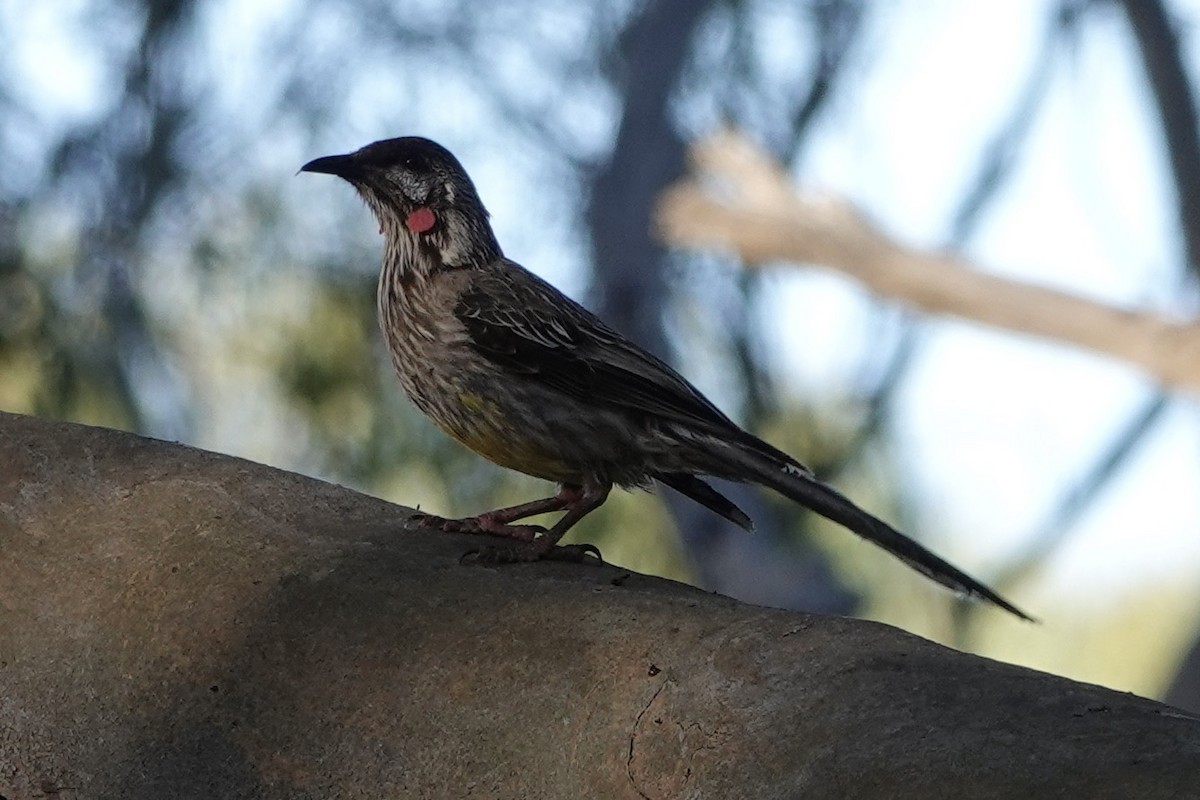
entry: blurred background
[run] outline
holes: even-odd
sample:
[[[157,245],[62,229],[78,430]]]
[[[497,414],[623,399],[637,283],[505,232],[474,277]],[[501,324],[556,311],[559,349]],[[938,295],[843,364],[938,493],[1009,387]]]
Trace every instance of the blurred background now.
[[[846,492],[1044,620],[1034,627],[955,599],[854,537],[755,489],[734,492],[759,525],[753,538],[673,496],[619,493],[573,536],[599,544],[608,560],[768,605],[874,617],[964,649],[1200,709],[1200,416],[1194,396],[1167,393],[1130,367],[1040,340],[914,314],[868,294],[850,280],[802,264],[753,273],[720,253],[674,253],[652,237],[650,218],[660,192],[684,173],[687,144],[728,124],[737,127],[788,165],[797,185],[848,197],[899,240],[929,250],[952,248],[995,273],[1182,320],[1196,317],[1200,263],[1200,138],[1195,107],[1200,68],[1200,2],[755,0],[404,0],[0,0],[0,409],[138,431],[299,471],[440,514],[460,514],[543,495],[545,484],[495,468],[447,439],[408,406],[390,372],[374,322],[374,289],[381,246],[370,215],[344,183],[295,172],[304,161],[396,135],[424,134],[453,149],[475,178],[506,252],[674,363],[737,420],[808,463]]]

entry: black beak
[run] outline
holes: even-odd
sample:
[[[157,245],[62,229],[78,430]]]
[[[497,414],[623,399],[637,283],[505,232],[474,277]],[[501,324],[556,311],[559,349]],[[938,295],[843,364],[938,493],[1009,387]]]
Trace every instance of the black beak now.
[[[315,159],[307,163],[300,168],[301,171],[334,175],[349,180],[360,173],[359,166],[352,155],[334,155]]]

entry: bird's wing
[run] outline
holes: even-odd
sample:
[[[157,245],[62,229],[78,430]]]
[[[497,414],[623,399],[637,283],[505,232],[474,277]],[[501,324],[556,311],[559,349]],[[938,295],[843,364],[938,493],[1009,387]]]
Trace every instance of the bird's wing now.
[[[519,265],[508,263],[501,270],[480,272],[460,298],[454,312],[467,331],[475,350],[516,377],[541,383],[580,401],[662,417],[722,434],[743,433],[732,421],[671,367],[623,337],[577,303]]]

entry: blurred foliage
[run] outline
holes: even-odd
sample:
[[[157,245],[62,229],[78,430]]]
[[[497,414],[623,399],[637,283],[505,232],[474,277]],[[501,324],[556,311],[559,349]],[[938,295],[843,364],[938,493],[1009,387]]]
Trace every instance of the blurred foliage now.
[[[921,344],[913,319],[880,327],[852,385],[807,398],[787,397],[772,372],[761,332],[762,281],[715,257],[672,259],[645,235],[647,210],[661,184],[680,168],[686,139],[732,120],[790,160],[801,158],[816,120],[871,68],[863,39],[898,9],[851,0],[658,0],[654,2],[289,0],[246,4],[231,0],[77,0],[72,3],[0,3],[0,225],[0,408],[111,426],[196,444],[338,481],[438,513],[464,513],[539,495],[546,484],[494,468],[442,436],[401,398],[374,326],[374,288],[379,249],[368,215],[342,185],[294,175],[305,160],[392,135],[416,132],[446,141],[469,165],[485,191],[523,199],[496,216],[502,242],[576,297],[590,294],[617,324],[681,363],[724,408],[825,475],[834,475],[865,505],[911,529],[914,515],[884,434],[892,399]],[[761,499],[759,538],[713,530],[763,548],[757,558],[817,562],[832,552],[835,566],[803,572],[813,591],[806,601],[768,583],[797,584],[798,571],[743,576],[741,586],[779,590],[763,602],[845,610],[863,596],[867,609],[932,636],[985,647],[990,628],[950,622],[951,604],[915,576],[784,503]],[[572,534],[598,544],[612,561],[670,576],[712,582],[711,541],[668,536],[672,516],[688,534],[714,522],[641,494],[616,496]],[[1071,46],[1087,13],[1104,3],[1046,2],[1047,29],[1040,56],[979,160],[947,227],[947,244],[965,245],[1004,184],[1044,95],[1049,64]],[[1103,483],[1111,470],[1082,488],[1084,497]]]

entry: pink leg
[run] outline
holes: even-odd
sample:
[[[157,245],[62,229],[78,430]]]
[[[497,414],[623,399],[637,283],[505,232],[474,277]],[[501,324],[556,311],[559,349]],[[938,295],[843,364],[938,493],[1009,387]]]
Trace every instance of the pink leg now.
[[[584,544],[557,546],[558,542],[570,528],[605,501],[611,489],[611,485],[591,487],[562,486],[556,498],[562,500],[566,512],[549,530],[526,544],[503,548],[499,547],[482,548],[466,555],[474,555],[477,561],[488,563],[506,563],[549,560],[581,561],[586,555],[591,554],[602,560],[600,553],[594,545]]]
[[[540,548],[543,554],[554,548],[567,531],[589,513],[604,503],[612,487],[610,486],[583,488],[571,487],[573,490],[566,504],[566,513],[555,523],[553,527],[537,540],[535,547]],[[564,494],[564,490],[559,492],[560,496]]]
[[[511,523],[528,517],[562,510],[570,505],[581,492],[575,487],[562,486],[554,496],[482,513],[476,516],[459,519],[447,519],[428,514],[419,513],[413,517],[422,525],[437,527],[446,532],[484,534],[514,539],[524,542],[532,542],[537,534],[547,532],[544,527],[533,525],[515,525]]]

